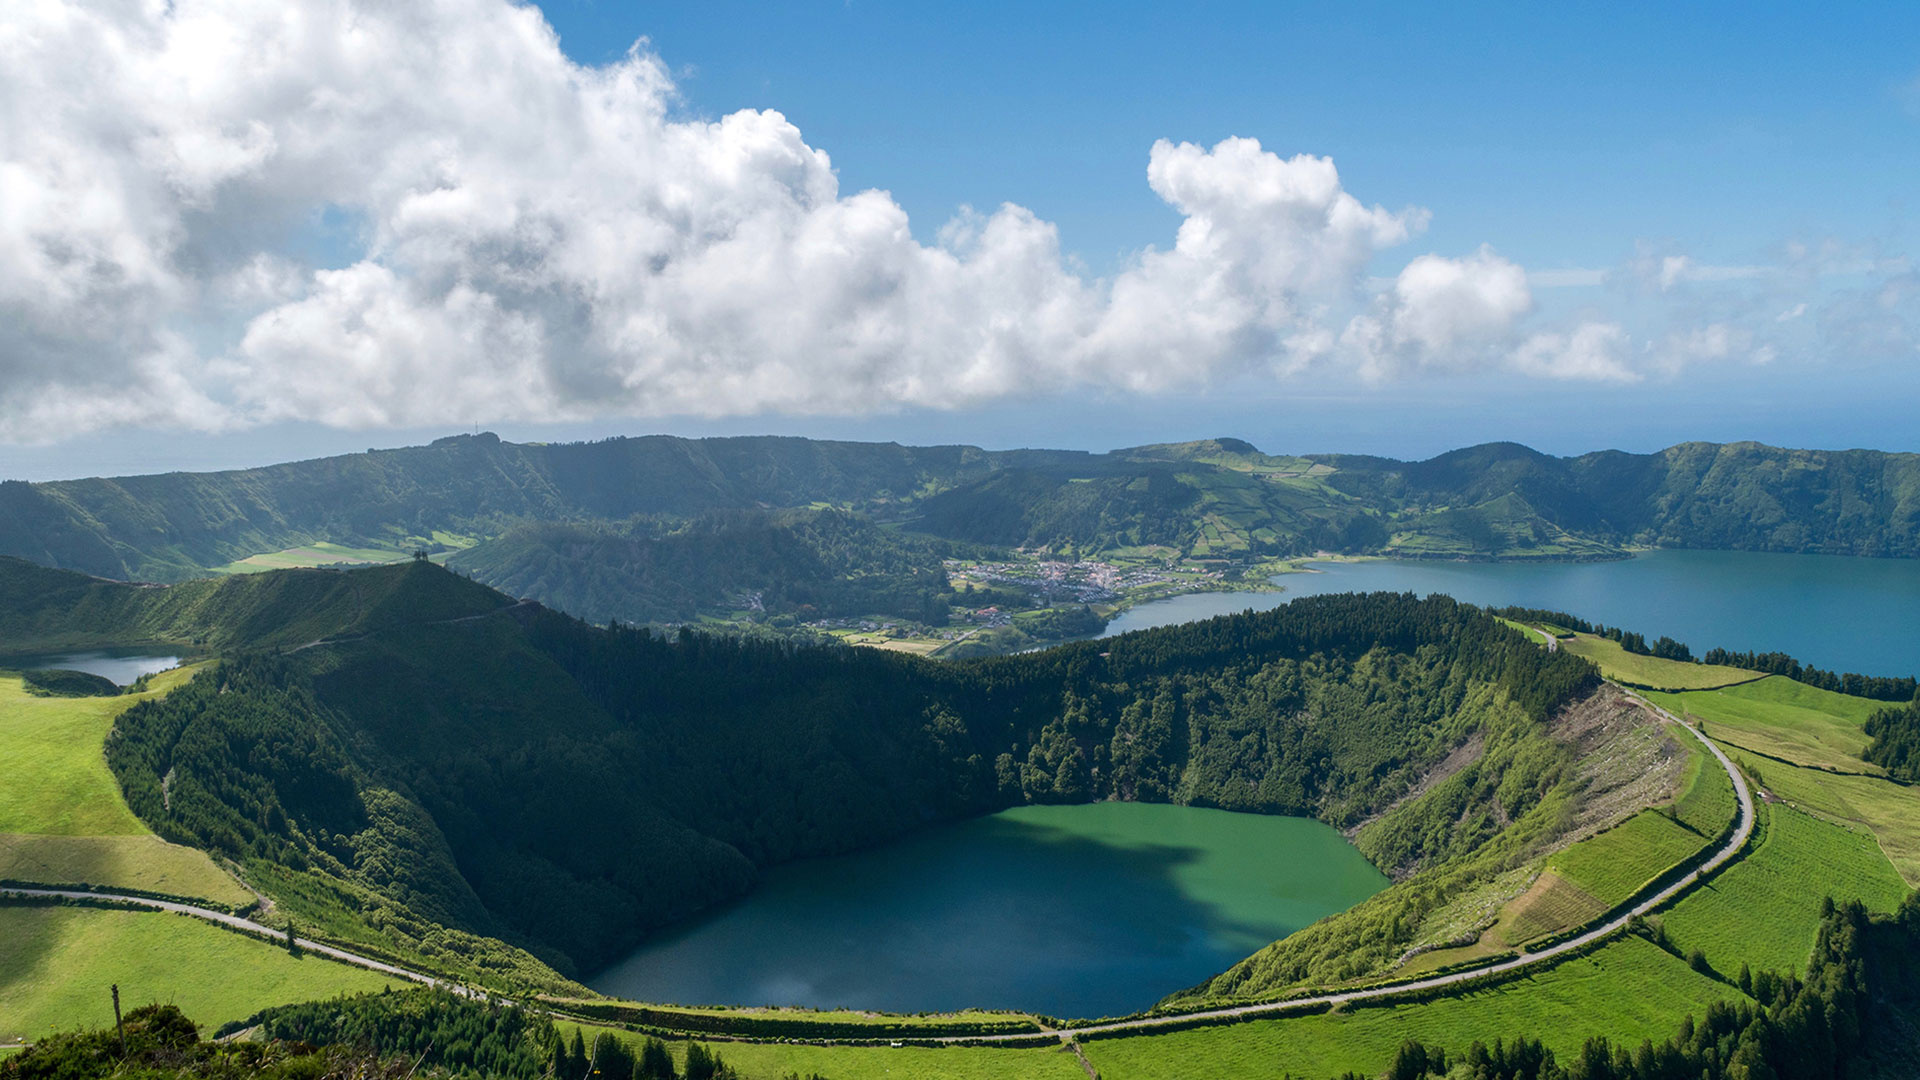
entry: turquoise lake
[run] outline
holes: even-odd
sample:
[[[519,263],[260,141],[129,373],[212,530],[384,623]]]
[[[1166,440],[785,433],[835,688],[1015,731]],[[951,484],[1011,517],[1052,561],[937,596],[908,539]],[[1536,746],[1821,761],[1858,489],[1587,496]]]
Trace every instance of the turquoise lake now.
[[[1104,636],[1255,608],[1263,611],[1301,596],[1350,591],[1404,591],[1445,594],[1470,603],[1494,606],[1516,605],[1565,611],[1593,621],[1687,642],[1697,654],[1709,648],[1785,652],[1822,668],[1892,676],[1920,674],[1920,561],[1771,553],[1662,550],[1619,561],[1596,563],[1480,563],[1394,560],[1313,564],[1319,573],[1281,575],[1274,579],[1286,591],[1190,594],[1133,608],[1112,621]]]
[[[918,834],[875,850],[773,868],[750,897],[654,941],[588,982],[602,992],[632,999],[683,1004],[792,1005],[902,1011],[1014,1008],[1069,1018],[1131,1013],[1215,974],[1273,940],[1373,895],[1388,883],[1337,831],[1316,821],[1160,805],[1102,803],[1089,805],[1024,807]]]

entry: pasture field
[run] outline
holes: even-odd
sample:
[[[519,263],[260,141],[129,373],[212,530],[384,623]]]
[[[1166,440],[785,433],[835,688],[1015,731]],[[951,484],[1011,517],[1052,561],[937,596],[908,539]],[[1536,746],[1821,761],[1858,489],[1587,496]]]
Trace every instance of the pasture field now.
[[[1821,820],[1779,804],[1760,807],[1757,839],[1742,859],[1681,899],[1659,917],[1682,952],[1700,948],[1717,971],[1731,977],[1744,962],[1755,971],[1804,970],[1818,926],[1822,896],[1839,901],[1858,899],[1874,911],[1891,912],[1903,901],[1907,888],[1869,833]]]
[[[1754,682],[1715,690],[1674,693],[1649,692],[1649,698],[1675,714],[1688,713],[1704,721],[1711,736],[1756,752],[1812,767],[1879,774],[1882,769],[1859,758],[1870,741],[1862,729],[1867,718],[1886,704],[1819,689],[1779,676],[1769,676]]]
[[[16,777],[33,777],[33,782],[0,785],[0,832],[70,835],[141,835],[149,832],[127,808],[104,758],[104,742],[116,716],[134,703],[160,696],[191,678],[201,665],[190,665],[154,676],[146,693],[86,698],[37,697],[26,692],[20,675],[0,675],[0,771]]]
[[[1732,785],[1723,768],[1694,738],[1676,729],[1673,734],[1689,750],[1690,760],[1681,781],[1680,794],[1674,804],[1674,816],[1679,822],[1708,839],[1718,837],[1734,819],[1737,811],[1737,802]]]
[[[172,1002],[203,1027],[245,1017],[263,1007],[404,985],[401,981],[310,955],[295,958],[277,946],[183,916],[96,908],[0,904],[0,1041],[37,1038],[55,1030],[112,1025],[109,985],[119,984],[124,1009],[152,1002]]]
[[[1541,1038],[1560,1056],[1576,1051],[1589,1036],[1600,1035],[1629,1044],[1672,1036],[1684,1015],[1701,1016],[1712,1001],[1742,998],[1739,990],[1690,970],[1684,963],[1640,937],[1629,937],[1532,975],[1430,1002],[1360,1008],[1347,1012],[1253,1021],[1237,1025],[1088,1041],[1083,1050],[1105,1080],[1269,1079],[1287,1074],[1314,1078],[1338,1076],[1350,1070],[1369,1077],[1383,1072],[1406,1039],[1418,1039],[1454,1052],[1473,1042],[1525,1035]]]
[[[233,907],[246,907],[257,898],[217,864],[202,850],[169,843],[154,835],[77,837],[0,832],[0,879],[62,885],[92,884],[174,896],[202,898]]]
[[[241,573],[255,573],[284,569],[307,568],[343,564],[380,563],[396,562],[409,557],[407,552],[385,548],[351,547],[323,541],[275,552],[257,554],[212,569],[214,573],[230,574]]]
[[[1518,946],[1535,938],[1577,927],[1605,913],[1611,906],[1551,871],[1544,872],[1527,891],[1507,905],[1498,921],[1483,934],[1482,940],[1508,947]]]
[[[1903,786],[1879,777],[1840,775],[1766,759],[1727,746],[1728,754],[1759,779],[1762,787],[1795,808],[1809,810],[1818,815],[1862,826],[1871,831],[1884,854],[1908,885],[1920,884],[1920,788]]]
[[[1630,653],[1610,639],[1588,634],[1577,634],[1560,640],[1560,648],[1594,661],[1608,678],[1638,686],[1669,690],[1711,689],[1761,679],[1760,673],[1739,668],[1681,662]]]
[[[39,697],[26,693],[18,675],[0,675],[0,774],[34,778],[32,783],[0,784],[0,879],[67,884],[82,882],[207,899],[230,905],[246,905],[254,896],[199,850],[168,843],[153,835],[128,809],[104,758],[104,740],[118,714],[137,702],[154,698],[187,681],[202,665],[192,665],[156,675],[145,693],[93,698]]]
[[[1644,810],[1620,824],[1551,856],[1546,867],[1608,908],[1630,898],[1648,882],[1701,849],[1711,840],[1681,825],[1658,810]]]

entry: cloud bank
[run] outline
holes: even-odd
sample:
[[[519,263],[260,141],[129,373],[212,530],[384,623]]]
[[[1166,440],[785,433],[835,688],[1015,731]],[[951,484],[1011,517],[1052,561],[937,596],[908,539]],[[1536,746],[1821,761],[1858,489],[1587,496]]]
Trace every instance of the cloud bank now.
[[[1381,287],[1368,268],[1425,229],[1426,210],[1370,205],[1346,190],[1329,158],[1279,155],[1240,137],[1209,147],[1161,140],[1148,152],[1146,183],[1184,218],[1170,247],[1147,247],[1110,277],[1091,277],[1063,255],[1056,228],[1018,205],[958,214],[931,244],[916,241],[904,210],[884,191],[841,192],[830,159],[777,111],[741,111],[713,121],[684,117],[666,67],[643,47],[602,68],[571,64],[537,10],[498,0],[428,0],[403,6],[330,0],[29,3],[0,13],[0,439],[36,442],[117,424],[177,425],[210,430],[293,418],[354,427],[635,415],[855,414],[905,406],[960,407],[1073,386],[1147,392],[1251,375],[1281,379],[1328,367],[1380,382],[1413,372],[1497,369],[1546,378],[1620,381],[1642,377],[1625,329],[1601,317],[1540,327],[1526,271],[1486,247],[1458,258],[1421,253]],[[1678,352],[1722,356],[1735,338],[1679,340]],[[1698,278],[1687,261],[1671,262],[1663,287]]]

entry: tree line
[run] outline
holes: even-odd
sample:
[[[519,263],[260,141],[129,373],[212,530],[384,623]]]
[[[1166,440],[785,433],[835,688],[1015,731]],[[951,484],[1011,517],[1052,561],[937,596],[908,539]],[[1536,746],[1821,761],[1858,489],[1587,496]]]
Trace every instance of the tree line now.
[[[1754,996],[1750,1000],[1712,1003],[1698,1022],[1689,1014],[1670,1038],[1629,1046],[1596,1036],[1563,1060],[1535,1033],[1452,1051],[1413,1039],[1402,1046],[1384,1075],[1387,1080],[1816,1080],[1868,1080],[1910,1076],[1920,1040],[1920,898],[1911,895],[1895,915],[1872,915],[1856,901],[1837,906],[1828,899],[1805,977],[1781,973],[1750,981]]]
[[[167,838],[331,881],[437,924],[526,947],[566,975],[613,960],[652,930],[749,889],[762,866],[867,847],[924,825],[1031,803],[1123,798],[1316,817],[1344,827],[1384,810],[1478,726],[1537,724],[1597,679],[1586,660],[1542,651],[1482,611],[1447,599],[1384,594],[1306,598],[1284,607],[1010,657],[946,665],[875,651],[591,625],[549,611],[521,608],[495,618],[405,627],[282,656],[237,654],[176,692],[122,714],[106,752],[135,812]],[[1386,829],[1369,855],[1387,867],[1411,867],[1483,841],[1552,784],[1536,768],[1496,776],[1490,768],[1450,811],[1472,827]],[[334,902],[300,917],[350,925],[352,906]],[[458,576],[422,565],[406,588],[431,589]]]
[[[1852,672],[1838,673],[1813,666],[1782,652],[1734,651],[1715,647],[1697,658],[1686,644],[1664,635],[1649,643],[1643,634],[1586,620],[1570,614],[1551,610],[1512,606],[1500,609],[1497,613],[1516,621],[1545,624],[1614,640],[1627,652],[1681,662],[1734,667],[1766,674],[1778,675],[1824,690],[1882,701],[1905,702],[1920,696],[1920,678],[1872,676]]]

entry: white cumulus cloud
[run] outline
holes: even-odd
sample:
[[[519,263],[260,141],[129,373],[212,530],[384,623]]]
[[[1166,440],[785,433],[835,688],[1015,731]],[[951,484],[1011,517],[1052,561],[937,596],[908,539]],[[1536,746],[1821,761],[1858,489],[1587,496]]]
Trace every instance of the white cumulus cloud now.
[[[930,245],[916,240],[904,211],[885,191],[842,192],[830,159],[778,111],[745,110],[713,120],[685,116],[665,66],[643,47],[604,67],[572,64],[536,9],[500,0],[65,3],[39,0],[0,11],[0,440],[42,440],[121,423],[210,429],[293,418],[351,427],[622,415],[850,414],[903,406],[957,407],[1029,391],[1084,386],[1149,391],[1257,372],[1278,378],[1316,364],[1352,367],[1371,377],[1489,365],[1554,377],[1625,379],[1624,347],[1593,326],[1523,335],[1533,305],[1524,269],[1484,248],[1463,258],[1417,256],[1376,296],[1367,286],[1369,265],[1424,230],[1427,211],[1372,206],[1346,190],[1331,159],[1277,154],[1251,139],[1153,145],[1145,174],[1150,188],[1183,216],[1171,246],[1146,248],[1109,277],[1091,277],[1064,255],[1056,228],[1018,205],[958,214]]]

